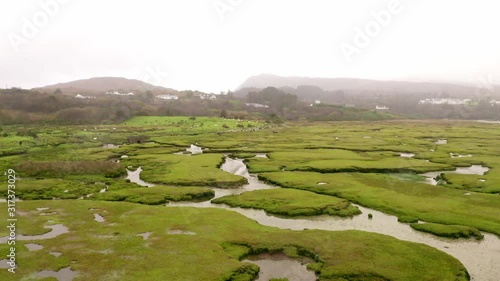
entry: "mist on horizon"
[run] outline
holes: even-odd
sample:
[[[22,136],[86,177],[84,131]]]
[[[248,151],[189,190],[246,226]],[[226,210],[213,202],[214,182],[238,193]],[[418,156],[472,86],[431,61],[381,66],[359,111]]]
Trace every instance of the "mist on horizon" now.
[[[344,77],[404,81],[433,81],[477,85],[489,85],[500,84],[500,53],[500,39],[494,35],[500,20],[496,15],[498,4],[494,1],[423,1],[397,0],[348,2],[344,1],[251,1],[212,0],[208,1],[109,1],[32,0],[1,2],[0,7],[0,45],[1,51],[0,86],[30,88],[94,77],[122,77],[140,80],[154,85],[181,90],[198,90],[215,93],[240,86],[248,77],[262,73],[270,73],[282,76],[327,77]]]

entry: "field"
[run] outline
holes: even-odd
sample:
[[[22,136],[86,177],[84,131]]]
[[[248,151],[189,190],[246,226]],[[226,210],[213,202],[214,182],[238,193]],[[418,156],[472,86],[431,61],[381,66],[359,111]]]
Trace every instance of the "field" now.
[[[313,266],[324,280],[336,280],[347,277],[365,277],[376,281],[381,276],[394,280],[466,280],[467,275],[462,265],[453,258],[433,248],[419,244],[400,241],[387,236],[356,231],[335,232],[315,231],[290,231],[261,226],[242,216],[230,211],[209,209],[173,208],[126,203],[87,201],[75,202],[61,201],[28,201],[21,205],[23,224],[22,233],[39,233],[45,231],[42,227],[49,220],[65,224],[71,231],[55,239],[36,241],[44,249],[29,252],[20,241],[18,254],[19,268],[14,278],[5,270],[0,271],[0,279],[5,280],[25,280],[31,275],[43,269],[58,270],[69,266],[82,274],[76,280],[251,280],[257,270],[254,265],[240,262],[241,258],[251,253],[266,251],[284,251],[291,256],[308,255],[314,259]],[[97,222],[93,220],[94,212],[103,215],[105,222]],[[50,216],[40,216],[39,207],[50,208],[44,212],[54,212]],[[137,234],[151,233],[147,240]],[[61,252],[62,256],[56,257],[49,252]],[[4,243],[0,248],[5,253],[8,246]],[[6,217],[2,211],[0,219],[4,221]],[[38,226],[28,230],[26,225]],[[2,229],[0,233],[5,236],[6,230]],[[421,279],[423,272],[428,277]],[[365,263],[369,257],[370,263]]]
[[[251,182],[248,178],[220,170],[226,156],[243,159],[250,173],[256,174],[260,180],[275,185],[274,189],[257,190],[216,198],[213,203],[249,209],[258,209],[281,218],[312,217],[350,217],[359,215],[360,211],[353,203],[396,216],[417,230],[449,239],[481,239],[484,233],[500,235],[500,125],[474,122],[397,120],[368,122],[294,122],[278,125],[255,121],[202,117],[164,117],[149,116],[133,118],[117,125],[20,127],[3,125],[0,138],[0,166],[3,171],[14,168],[17,177],[16,190],[19,225],[17,234],[36,235],[49,231],[43,225],[64,224],[70,232],[57,237],[33,242],[44,246],[43,250],[29,251],[23,246],[29,241],[18,241],[19,272],[13,277],[6,271],[0,271],[0,280],[35,280],[33,274],[44,269],[58,270],[69,266],[80,274],[73,280],[253,280],[259,269],[254,265],[241,262],[246,256],[266,252],[282,252],[291,258],[306,257],[310,259],[309,267],[323,280],[469,280],[467,270],[457,259],[433,247],[399,240],[389,236],[357,230],[343,231],[304,230],[296,231],[264,226],[234,211],[221,209],[162,206],[170,202],[198,202],[213,199],[219,189],[229,192]],[[127,173],[141,167],[140,179],[156,185],[148,189],[126,179]],[[489,168],[485,174],[455,174],[454,169],[478,165]],[[422,173],[440,171],[441,182],[435,186],[425,183]],[[196,155],[186,151],[194,143],[204,152]],[[7,244],[0,244],[0,255],[5,256],[8,250]],[[105,218],[104,222],[93,221],[95,212]],[[7,198],[6,184],[0,190],[0,197]],[[7,211],[0,211],[0,221],[6,221]],[[151,233],[147,241],[136,234]],[[0,237],[8,234],[6,227],[1,227]],[[52,256],[49,252],[61,252],[61,256]],[[48,207],[43,213],[35,208]],[[0,203],[0,208],[7,209],[6,203]]]
[[[263,126],[261,122],[252,121],[221,118],[203,117],[173,117],[151,116],[136,116],[122,123],[123,125],[134,126],[145,126],[168,127],[168,132],[177,132],[181,133],[185,132],[196,133],[203,133],[215,131],[232,130],[240,129],[240,130],[256,128]]]

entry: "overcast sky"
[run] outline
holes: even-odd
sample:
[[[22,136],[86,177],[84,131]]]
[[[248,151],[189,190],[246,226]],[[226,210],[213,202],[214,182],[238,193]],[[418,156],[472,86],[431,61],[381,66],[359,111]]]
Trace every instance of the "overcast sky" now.
[[[500,80],[500,37],[498,31],[500,24],[500,2],[481,0],[422,0],[375,0],[171,0],[0,0],[0,86],[28,88],[92,77],[111,76],[139,79],[154,84],[181,90],[188,89],[212,92],[235,88],[251,75],[270,73],[287,76],[331,77],[352,77],[389,80],[450,81],[473,83],[484,80],[496,83]]]

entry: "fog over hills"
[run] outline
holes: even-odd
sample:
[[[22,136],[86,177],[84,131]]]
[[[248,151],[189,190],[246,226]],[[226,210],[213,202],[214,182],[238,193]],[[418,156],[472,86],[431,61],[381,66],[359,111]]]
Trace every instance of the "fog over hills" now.
[[[96,77],[94,78],[79,80],[51,85],[32,89],[44,92],[52,92],[59,88],[64,94],[101,94],[111,90],[122,92],[131,92],[140,93],[150,91],[153,93],[171,93],[177,91],[172,89],[153,85],[139,80],[116,77]]]
[[[266,93],[279,91],[296,95],[299,101],[304,101],[312,106],[329,104],[375,110],[382,110],[391,113],[419,118],[479,119],[499,119],[498,105],[500,105],[500,86],[488,83],[475,85],[432,82],[384,81],[349,78],[321,78],[299,77],[284,77],[266,74],[249,77],[235,92],[233,96],[242,98],[264,92]]]
[[[250,77],[239,86],[234,93],[236,97],[245,98],[249,92],[258,91],[267,87],[275,87],[285,92],[297,95],[300,100],[312,100],[319,99],[323,102],[339,104],[348,103],[354,103],[371,107],[375,103],[383,102],[387,103],[404,102],[405,97],[413,99],[415,104],[419,99],[432,98],[456,98],[481,100],[500,99],[500,85],[474,85],[431,82],[387,81],[351,78],[337,78],[287,77],[270,74],[263,74]],[[103,94],[112,90],[122,93],[132,92],[138,94],[149,92],[156,95],[161,94],[183,94],[174,89],[157,86],[139,80],[116,77],[96,77],[92,78],[56,84],[32,89],[42,92],[52,93],[58,88],[65,94],[87,94],[94,95]]]
[[[342,91],[360,94],[360,93],[397,94],[427,93],[430,95],[444,95],[465,98],[480,93],[492,95],[496,92],[500,92],[500,86],[496,85],[464,85],[447,83],[425,82],[389,81],[349,78],[323,78],[301,77],[285,77],[269,74],[262,74],[250,77],[238,87],[237,92],[242,93],[248,92],[250,88],[254,88],[261,89],[269,86],[279,88],[286,91],[290,91],[301,88],[301,86],[316,87],[316,92],[321,91],[329,92]],[[488,90],[488,86],[493,88]]]

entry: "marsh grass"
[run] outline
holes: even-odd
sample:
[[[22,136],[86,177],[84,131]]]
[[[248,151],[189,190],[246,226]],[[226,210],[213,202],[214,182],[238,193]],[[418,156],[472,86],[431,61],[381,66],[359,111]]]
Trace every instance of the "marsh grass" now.
[[[433,234],[437,236],[451,238],[469,238],[474,237],[478,240],[482,240],[484,237],[479,230],[476,229],[476,228],[458,225],[447,225],[431,223],[411,223],[410,226],[416,230]]]
[[[93,175],[97,174],[112,178],[118,177],[125,174],[125,169],[120,164],[110,161],[68,161],[46,162],[38,162],[26,161],[16,166],[16,170],[30,177],[51,177],[60,178],[69,175],[81,175],[88,174]]]
[[[282,187],[311,191],[320,194],[336,196],[367,207],[398,216],[412,216],[428,222],[469,226],[485,231],[500,235],[500,219],[498,215],[500,199],[497,195],[493,195],[477,193],[470,196],[465,196],[463,191],[425,184],[398,180],[388,175],[356,173],[350,174],[344,173],[324,174],[309,172],[275,172],[259,174],[259,178]],[[325,185],[317,185],[316,182],[325,182]]]
[[[136,166],[142,165],[143,171],[141,175],[142,179],[148,182],[167,185],[196,186],[209,186],[223,188],[235,188],[247,183],[247,179],[243,177],[235,175],[223,171],[219,168],[224,161],[223,155],[217,154],[202,154],[190,156],[166,154],[161,155],[145,154],[139,154],[129,158],[121,162]]]
[[[231,158],[238,158],[242,159],[253,158],[257,155],[253,153],[232,153],[231,156]]]
[[[259,225],[252,220],[234,212],[220,209],[204,209],[180,207],[164,207],[127,203],[84,200],[25,201],[18,209],[26,214],[22,218],[24,224],[19,226],[20,233],[32,234],[25,227],[29,225],[45,230],[42,226],[47,223],[47,217],[38,215],[36,207],[46,207],[58,213],[50,217],[56,223],[63,223],[71,231],[56,238],[37,242],[45,247],[41,250],[30,252],[23,247],[18,247],[18,270],[15,276],[5,270],[0,271],[0,280],[25,280],[37,271],[48,269],[57,270],[69,266],[80,274],[75,280],[93,281],[113,278],[125,281],[134,280],[221,280],[252,280],[258,270],[257,266],[242,262],[237,258],[249,252],[245,248],[263,251],[282,251],[289,254],[294,252],[299,256],[311,256],[317,261],[314,265],[321,280],[337,280],[351,276],[373,276],[393,280],[439,280],[446,281],[467,280],[467,271],[456,259],[434,248],[421,244],[402,241],[385,235],[359,231],[322,231],[318,230],[298,231],[285,230]],[[168,233],[172,228],[195,233],[195,235],[172,235]],[[106,220],[101,223],[94,221],[94,213],[100,213]],[[149,239],[145,241],[136,234],[151,232]],[[0,254],[7,254],[8,245],[0,244]],[[63,253],[59,258],[50,255],[51,250]],[[6,212],[0,212],[0,220],[6,220]],[[7,229],[2,227],[0,235],[7,235]],[[227,247],[231,244],[242,245],[245,247]],[[371,277],[361,280],[378,280]]]
[[[0,167],[5,170],[30,161],[26,171],[20,168],[17,195],[25,200],[18,209],[25,213],[20,217],[19,234],[39,234],[49,231],[42,226],[49,220],[53,223],[64,223],[71,232],[56,239],[40,241],[44,249],[32,253],[20,246],[20,271],[14,280],[26,280],[34,272],[44,269],[56,270],[69,266],[82,273],[79,280],[252,280],[256,267],[240,262],[238,257],[245,253],[245,248],[223,248],[228,242],[257,249],[281,249],[290,256],[294,246],[318,256],[320,261],[308,265],[318,273],[320,280],[469,280],[467,272],[457,260],[436,249],[362,231],[292,231],[262,226],[234,212],[221,210],[150,206],[144,205],[185,198],[194,200],[205,191],[186,192],[193,186],[236,187],[246,183],[245,179],[219,170],[225,153],[240,154],[252,172],[264,173],[259,177],[287,188],[303,190],[302,196],[274,203],[261,195],[243,200],[254,205],[260,204],[257,199],[266,202],[262,207],[282,208],[286,205],[297,211],[312,193],[333,196],[397,216],[406,222],[413,222],[417,218],[432,223],[470,227],[500,235],[499,202],[500,182],[500,131],[496,125],[457,121],[405,120],[366,122],[292,122],[267,128],[261,123],[214,118],[204,121],[200,116],[193,120],[186,117],[152,117],[134,121],[136,125],[61,126],[46,125],[26,128],[36,133],[37,138],[15,135],[23,126],[1,126],[7,136],[0,136]],[[119,178],[106,178],[107,172],[89,166],[85,172],[74,167],[65,169],[61,163],[95,163],[118,159],[126,153],[130,157],[121,161],[119,170],[128,166],[143,167],[143,180],[166,185],[175,185],[176,191],[147,190]],[[433,170],[447,170],[479,163],[492,169],[485,175],[461,175],[444,173],[449,184],[435,187],[420,183],[416,173]],[[33,201],[29,199],[75,198],[92,193],[103,199],[129,200],[136,203],[95,200],[67,200]],[[190,156],[170,154],[184,149],[191,144],[209,148],[208,154]],[[127,144],[129,136],[149,136],[147,143]],[[48,207],[56,214],[40,216],[34,207]],[[168,235],[168,229],[188,231],[197,235]],[[93,212],[98,212],[107,219],[103,224],[93,221]],[[137,233],[152,232],[150,240],[144,242]],[[416,153],[413,159],[398,157],[399,152]],[[248,158],[258,152],[266,152],[270,158]],[[105,149],[102,144],[121,144],[121,148]],[[0,280],[11,280],[7,272],[0,270]],[[61,251],[63,255],[57,258],[49,255],[48,251]],[[451,158],[450,154],[473,155],[467,158]],[[447,145],[436,145],[436,139],[448,139]],[[0,255],[6,253],[8,245],[0,245]],[[110,186],[106,193],[98,193],[104,185]],[[0,228],[0,235],[7,235],[6,228]],[[0,220],[5,220],[6,212],[0,212]]]
[[[92,200],[117,201],[123,201],[127,202],[151,205],[157,205],[164,204],[170,201],[204,201],[213,198],[215,194],[212,189],[199,187],[189,187],[156,186],[149,188],[141,188],[129,189],[114,191],[110,191],[103,193],[98,193],[88,198]]]
[[[77,181],[72,181],[60,179],[40,179],[36,180],[32,179],[24,179],[17,182],[16,189],[16,197],[25,200],[48,200],[57,198],[58,199],[76,199],[92,193],[99,192],[105,185],[87,182]],[[5,198],[7,195],[7,190],[3,190],[1,193]]]
[[[404,216],[399,216],[398,218],[398,222],[405,223],[416,223],[420,220],[416,217],[415,217],[403,215]]]
[[[285,216],[307,216],[328,215],[346,217],[361,214],[361,212],[358,208],[351,205],[347,200],[336,198],[331,196],[321,195],[305,191],[289,189],[271,189],[267,190],[261,190],[245,192],[239,195],[232,195],[226,196],[212,200],[212,203],[219,204],[226,204],[230,206],[235,207],[262,209],[269,213]]]

